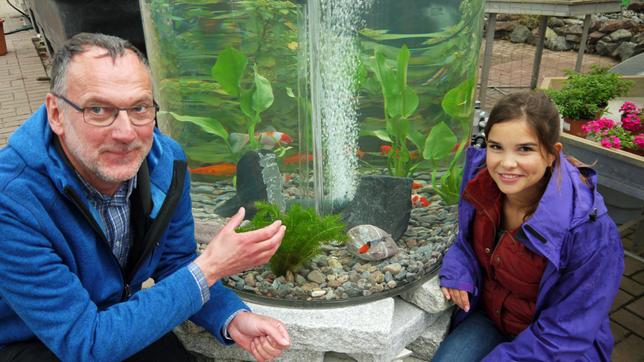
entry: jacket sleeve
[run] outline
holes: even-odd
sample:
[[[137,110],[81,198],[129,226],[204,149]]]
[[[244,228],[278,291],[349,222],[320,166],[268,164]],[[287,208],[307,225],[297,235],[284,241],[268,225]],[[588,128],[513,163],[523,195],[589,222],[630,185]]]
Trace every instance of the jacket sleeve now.
[[[196,250],[197,246],[194,237],[194,220],[192,214],[192,205],[190,199],[190,179],[186,177],[182,196],[169,227],[167,236],[158,265],[153,276],[154,280],[162,280],[178,269],[190,263],[197,257]],[[210,298],[200,311],[193,315],[190,319],[210,332],[220,343],[228,345],[234,343],[224,338],[222,334],[224,324],[232,314],[239,310],[251,310],[233,291],[223,286],[223,282],[219,281],[210,287]],[[193,284],[197,285],[193,278]]]
[[[463,290],[476,295],[478,294],[477,285],[477,279],[479,276],[478,265],[475,258],[474,253],[464,233],[470,226],[469,224],[472,220],[474,210],[461,198],[459,201],[459,214],[458,212],[459,231],[455,241],[448,250],[443,260],[439,274],[440,286],[455,289]],[[477,147],[469,147],[466,152],[466,159],[461,186],[461,195],[470,179],[472,179],[485,159],[485,151]]]
[[[544,304],[535,321],[512,341],[497,346],[483,361],[508,361],[512,360],[549,361],[561,361],[578,360],[593,348],[593,344],[600,329],[605,322],[618,289],[624,267],[622,245],[615,226],[605,215],[593,223],[586,223],[582,228],[572,231],[567,250],[568,262],[558,271],[553,269],[552,273],[559,273],[558,279],[546,295]],[[611,356],[603,356],[608,361]],[[590,356],[596,355],[592,351]]]
[[[0,241],[0,296],[36,336],[62,361],[121,361],[156,340],[201,308],[202,304],[199,290],[187,268],[181,268],[154,287],[135,294],[128,301],[104,307],[95,304],[77,276],[66,263],[76,263],[62,258],[68,251],[61,253],[57,249],[67,246],[53,244],[45,233],[38,217],[22,205],[13,201],[7,202],[8,196],[0,194],[0,232],[3,236]],[[16,325],[17,340],[29,337],[21,325]],[[94,267],[78,265],[78,269]],[[96,276],[96,281],[100,283],[100,276]]]
[[[441,287],[451,288],[466,291],[475,295],[479,292],[476,286],[477,266],[469,261],[473,258],[473,252],[469,244],[463,239],[460,232],[454,243],[447,252],[443,260],[439,274],[439,283]]]

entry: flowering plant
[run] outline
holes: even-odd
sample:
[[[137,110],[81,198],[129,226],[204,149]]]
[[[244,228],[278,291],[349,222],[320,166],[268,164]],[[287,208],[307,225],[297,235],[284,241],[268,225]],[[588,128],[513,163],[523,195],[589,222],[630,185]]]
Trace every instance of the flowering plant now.
[[[583,131],[588,133],[588,137],[600,143],[603,147],[610,148],[632,150],[644,150],[644,127],[641,121],[641,109],[631,102],[626,102],[620,107],[621,117],[621,121],[618,123],[611,119],[607,118],[602,118],[588,122],[582,126]]]

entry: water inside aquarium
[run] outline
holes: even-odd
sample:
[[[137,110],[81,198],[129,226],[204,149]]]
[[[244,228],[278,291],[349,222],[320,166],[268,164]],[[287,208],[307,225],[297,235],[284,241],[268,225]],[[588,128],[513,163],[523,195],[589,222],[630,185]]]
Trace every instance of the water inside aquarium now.
[[[229,216],[239,192],[241,160],[251,152],[270,154],[276,164],[268,194],[281,191],[284,202],[314,206],[321,215],[339,211],[359,195],[371,192],[360,187],[364,175],[388,175],[412,179],[412,206],[448,213],[457,201],[463,162],[463,150],[469,142],[483,15],[483,0],[312,0],[306,1],[254,0],[140,0],[149,59],[152,67],[157,101],[161,108],[158,120],[159,127],[181,144],[187,155],[191,178],[195,217],[206,219],[214,215]],[[440,218],[428,222],[445,223]]]

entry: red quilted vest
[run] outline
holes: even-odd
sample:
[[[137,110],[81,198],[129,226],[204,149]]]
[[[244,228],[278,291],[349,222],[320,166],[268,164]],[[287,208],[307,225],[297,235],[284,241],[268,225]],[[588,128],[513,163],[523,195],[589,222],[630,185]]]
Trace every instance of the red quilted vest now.
[[[534,253],[515,238],[517,230],[500,232],[502,194],[486,169],[482,169],[467,185],[463,197],[474,205],[476,212],[472,227],[472,245],[478,261],[482,268],[484,278],[481,298],[482,306],[489,317],[500,330],[510,335],[517,335],[531,323],[535,312],[535,305],[540,282],[546,265],[546,259]]]

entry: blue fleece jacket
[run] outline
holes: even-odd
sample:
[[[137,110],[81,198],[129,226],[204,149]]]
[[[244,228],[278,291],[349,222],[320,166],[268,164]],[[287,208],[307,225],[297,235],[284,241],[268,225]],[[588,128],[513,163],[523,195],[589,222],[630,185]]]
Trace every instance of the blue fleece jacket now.
[[[229,343],[222,338],[221,331],[226,319],[238,309],[249,309],[235,294],[218,282],[210,288],[211,300],[203,305],[198,285],[186,266],[197,257],[188,178],[185,174],[185,155],[176,143],[156,130],[152,148],[139,174],[137,189],[141,201],[135,202],[137,220],[134,257],[125,270],[119,265],[104,237],[104,227],[85,195],[82,184],[54,142],[55,135],[50,131],[44,105],[10,137],[8,146],[0,150],[0,282],[0,351],[4,345],[37,337],[63,361],[120,361],[137,352],[189,318],[210,332],[222,343]],[[142,282],[151,277],[155,279],[156,286],[140,291]]]

